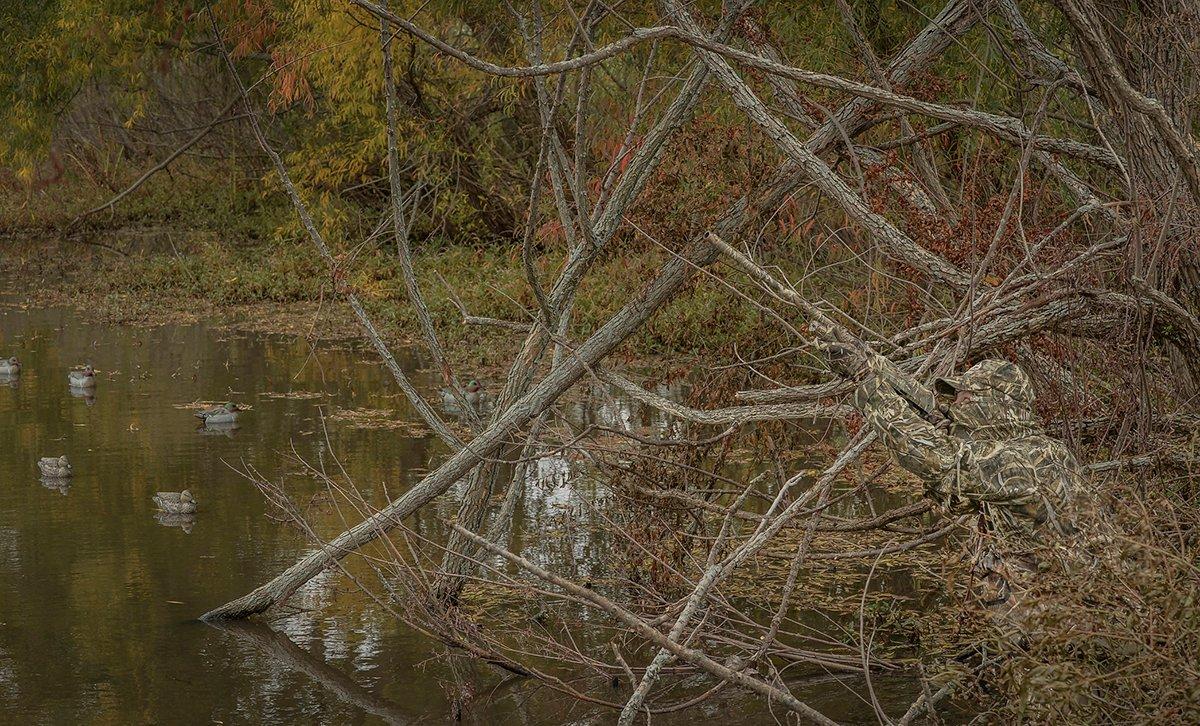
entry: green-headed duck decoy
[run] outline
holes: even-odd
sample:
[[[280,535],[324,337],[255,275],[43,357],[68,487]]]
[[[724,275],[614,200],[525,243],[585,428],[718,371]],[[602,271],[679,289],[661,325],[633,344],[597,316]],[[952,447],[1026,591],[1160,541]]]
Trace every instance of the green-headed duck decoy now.
[[[482,385],[477,380],[472,378],[466,384],[463,389],[463,396],[467,403],[474,407],[478,405],[484,396]],[[458,406],[458,402],[455,397],[452,391],[448,389],[442,389],[442,399],[445,406],[454,408]]]
[[[68,381],[70,386],[76,388],[94,388],[96,384],[95,371],[92,365],[88,364],[81,369],[69,371]]]
[[[227,402],[222,405],[196,412],[194,415],[198,418],[202,419],[205,424],[231,424],[236,423],[240,410],[237,404],[231,402]]]

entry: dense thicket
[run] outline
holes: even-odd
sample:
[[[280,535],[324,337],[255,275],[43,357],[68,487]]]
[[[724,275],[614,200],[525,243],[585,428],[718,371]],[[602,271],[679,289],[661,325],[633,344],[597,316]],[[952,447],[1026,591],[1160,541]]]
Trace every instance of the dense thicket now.
[[[450,428],[393,364],[392,375],[452,454],[412,489],[300,560],[279,577],[209,615],[236,618],[275,607],[320,570],[381,539],[394,559],[378,567],[383,599],[407,621],[475,656],[633,715],[676,706],[660,681],[702,672],[709,698],[727,686],[747,689],[806,720],[826,719],[787,690],[793,666],[874,672],[868,638],[832,647],[788,618],[821,560],[870,563],[963,534],[965,523],[925,502],[846,519],[829,508],[881,477],[879,453],[843,399],[852,386],[827,370],[818,349],[830,329],[876,350],[921,378],[952,371],[986,356],[1015,360],[1033,375],[1045,424],[1091,466],[1099,516],[1112,528],[1085,572],[1048,568],[1039,585],[1041,624],[1024,639],[1004,638],[957,593],[952,573],[942,594],[966,614],[937,623],[945,640],[927,639],[912,653],[938,672],[901,720],[910,722],[955,688],[974,697],[972,708],[1040,720],[1194,718],[1197,639],[1195,397],[1200,376],[1200,171],[1194,143],[1200,8],[1193,0],[868,2],[528,3],[221,2],[203,10],[165,2],[149,8],[99,0],[0,10],[15,60],[1,68],[0,146],[14,218],[54,220],[35,211],[60,188],[87,187],[54,221],[67,235],[124,219],[132,199],[168,177],[180,197],[216,194],[231,167],[254,180],[250,197],[275,210],[265,250],[310,246],[332,292],[347,302],[386,362],[391,358],[373,323],[372,289],[354,271],[364,246],[387,247],[418,335],[450,390],[463,393],[443,348],[444,320],[429,316],[419,268],[437,268],[440,245],[465,244],[507,250],[522,287],[503,319],[463,308],[464,323],[501,329],[520,341],[494,412]],[[594,502],[618,552],[642,552],[649,571],[612,557],[609,588],[586,587],[506,549],[529,462],[566,450],[605,473],[611,497]],[[716,370],[686,406],[650,392],[614,363],[626,342],[680,295],[711,301],[709,327],[756,323],[705,354]],[[470,579],[585,606],[615,632],[611,651],[592,652],[534,628],[501,638],[461,617],[461,596]],[[584,382],[604,383],[688,423],[671,443],[628,428],[575,431],[554,414],[560,399]],[[461,496],[455,538],[412,559],[389,539],[411,514],[451,489]],[[844,421],[848,440],[812,481],[794,467],[803,436],[795,421]],[[619,699],[563,683],[512,644],[537,632],[547,656],[597,676],[631,680]],[[579,317],[581,295],[608,264],[638,258],[640,289],[621,290],[598,317]],[[741,575],[772,547],[790,559],[786,575],[746,591]],[[729,451],[747,451],[762,466],[747,478],[728,474]],[[829,532],[864,532],[861,543],[814,550]],[[990,641],[987,658],[962,658],[964,642]]]

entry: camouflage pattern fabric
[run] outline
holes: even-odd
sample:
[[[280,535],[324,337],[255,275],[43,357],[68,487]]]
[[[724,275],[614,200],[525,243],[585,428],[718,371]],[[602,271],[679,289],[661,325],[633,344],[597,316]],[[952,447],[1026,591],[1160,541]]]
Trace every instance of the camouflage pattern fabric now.
[[[867,375],[855,393],[854,403],[902,467],[923,479],[928,494],[952,512],[979,512],[994,535],[1019,540],[1035,539],[1048,527],[1059,534],[1073,531],[1076,499],[1083,491],[1079,466],[1067,447],[1044,432],[1033,412],[1034,390],[1025,372],[1009,361],[991,360],[981,362],[956,379],[939,379],[934,385],[939,394],[956,394],[957,400],[930,412],[912,402],[925,399],[920,384],[882,356],[874,355],[866,360]]]
[[[978,525],[965,553],[972,566],[975,598],[991,610],[995,618],[1014,633],[1021,634],[1035,605],[1025,597],[1040,560],[1057,548],[1048,536],[1074,533],[1078,503],[1084,492],[1078,462],[1062,443],[1046,434],[1033,412],[1034,390],[1028,377],[1016,364],[999,360],[982,361],[957,378],[937,379],[934,391],[955,401],[942,404],[934,393],[883,357],[873,353],[866,360],[866,375],[854,395],[854,403],[900,465],[923,480],[927,494],[951,513],[978,513]]]

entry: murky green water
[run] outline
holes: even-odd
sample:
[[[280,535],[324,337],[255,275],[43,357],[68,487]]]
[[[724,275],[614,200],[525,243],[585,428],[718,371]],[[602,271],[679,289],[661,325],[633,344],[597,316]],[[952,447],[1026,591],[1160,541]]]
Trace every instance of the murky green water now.
[[[581,705],[527,681],[511,683],[486,666],[445,658],[445,649],[389,618],[331,573],[312,581],[297,598],[310,609],[264,626],[220,630],[195,622],[193,617],[278,573],[305,545],[299,533],[269,517],[261,493],[240,472],[249,469],[285,485],[301,503],[321,488],[296,459],[333,466],[334,456],[358,485],[377,501],[416,482],[444,451],[433,437],[404,429],[366,428],[337,414],[344,410],[389,410],[391,419],[417,420],[371,356],[351,346],[311,346],[295,339],[241,334],[198,326],[127,328],[95,325],[65,310],[27,310],[15,303],[0,308],[0,356],[19,355],[25,367],[18,384],[0,385],[0,723],[359,723],[451,720],[451,695],[471,691],[462,716],[468,723],[611,723],[614,713]],[[546,459],[522,503],[519,543],[554,525],[575,505],[570,462]],[[794,687],[796,694],[837,719],[874,724],[861,678],[823,679]],[[759,701],[733,693],[683,715],[655,717],[656,724],[719,720],[731,724],[775,721]],[[199,400],[233,400],[253,406],[235,431],[205,431],[185,406]],[[202,509],[184,528],[157,520],[151,498],[154,491],[189,488]],[[876,677],[874,690],[896,716],[917,692],[909,677]],[[67,454],[76,472],[68,487],[46,486],[36,475],[39,456]],[[87,362],[100,369],[95,397],[74,396],[65,383],[69,367]],[[624,401],[574,407],[579,420],[645,416]],[[413,519],[411,528],[438,539],[443,530],[431,511]],[[313,516],[332,533],[340,529],[337,510],[313,502]],[[586,564],[596,542],[567,542],[563,556]],[[437,503],[437,514],[451,516],[457,504],[449,496]],[[404,366],[417,371],[420,361],[401,357]],[[416,374],[432,392],[431,378]]]

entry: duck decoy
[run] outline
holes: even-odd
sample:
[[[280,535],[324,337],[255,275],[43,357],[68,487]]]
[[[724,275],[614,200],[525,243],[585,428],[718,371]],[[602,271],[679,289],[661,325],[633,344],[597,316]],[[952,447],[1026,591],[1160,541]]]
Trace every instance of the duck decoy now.
[[[160,510],[169,514],[181,515],[194,513],[196,509],[196,503],[189,489],[181,492],[159,492],[154,495],[153,500]]]
[[[463,389],[463,397],[470,406],[477,407],[484,398],[485,395],[482,386],[477,380],[472,378],[467,383]],[[460,408],[460,404],[450,389],[441,389],[443,405],[448,408],[455,409]]]
[[[67,478],[72,476],[72,468],[65,455],[57,457],[43,457],[38,462],[38,467],[42,475],[47,478]]]
[[[21,365],[17,357],[13,356],[5,360],[0,360],[0,377],[15,377],[20,375],[21,371]]]
[[[96,384],[95,371],[92,365],[88,364],[81,369],[69,371],[68,379],[69,385],[74,388],[94,388]]]
[[[240,410],[237,404],[232,402],[227,402],[222,405],[196,412],[194,415],[202,420],[206,425],[213,424],[231,424],[236,423]]]

